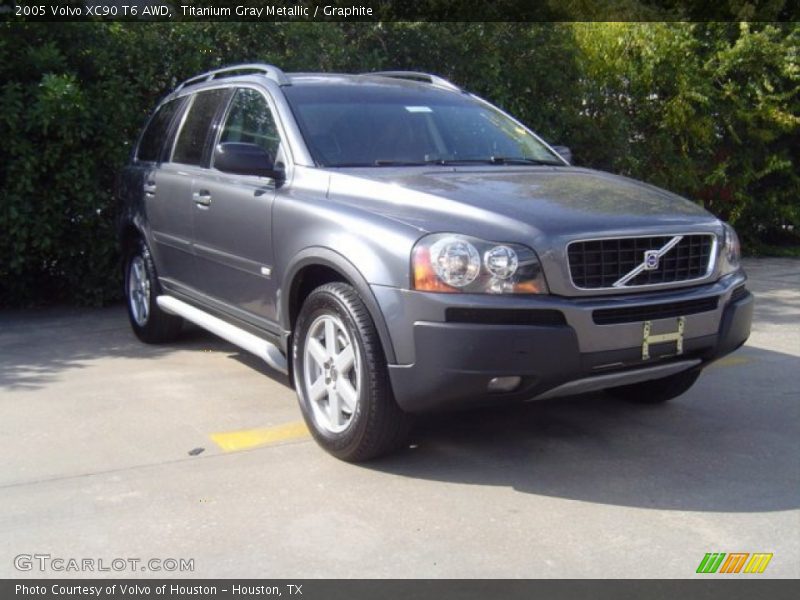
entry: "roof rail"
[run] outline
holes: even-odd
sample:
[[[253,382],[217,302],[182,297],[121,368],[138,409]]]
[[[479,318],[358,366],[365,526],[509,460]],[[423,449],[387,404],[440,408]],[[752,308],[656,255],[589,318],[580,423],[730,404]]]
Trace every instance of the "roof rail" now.
[[[283,71],[272,65],[260,63],[251,63],[247,64],[234,65],[213,70],[207,72],[187,79],[178,86],[175,91],[178,91],[188,85],[201,82],[213,80],[222,76],[230,76],[234,73],[245,71],[253,71],[261,73],[265,75],[279,85],[290,85],[290,81]]]
[[[379,72],[363,73],[363,75],[368,75],[427,82],[434,86],[454,91],[464,91],[448,80],[432,74],[422,72],[410,71],[381,71]]]

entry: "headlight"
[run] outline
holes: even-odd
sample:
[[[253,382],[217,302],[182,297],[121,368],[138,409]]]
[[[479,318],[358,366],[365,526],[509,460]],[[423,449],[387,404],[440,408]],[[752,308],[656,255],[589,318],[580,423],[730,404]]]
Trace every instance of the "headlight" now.
[[[430,262],[434,271],[441,281],[451,286],[459,288],[467,286],[475,280],[480,270],[480,258],[477,250],[470,242],[457,238],[442,238],[433,243],[430,248]]]
[[[508,246],[502,245],[493,247],[484,254],[484,265],[491,274],[499,279],[505,280],[513,276],[518,268],[518,256],[516,252]]]
[[[529,294],[548,293],[547,288],[538,258],[533,250],[520,244],[499,244],[457,234],[431,234],[421,239],[415,246],[412,254],[413,288],[422,291],[453,293]]]
[[[741,248],[739,238],[732,226],[725,223],[724,228],[723,261],[724,262],[722,271],[725,273],[736,271],[740,266],[741,254]]]

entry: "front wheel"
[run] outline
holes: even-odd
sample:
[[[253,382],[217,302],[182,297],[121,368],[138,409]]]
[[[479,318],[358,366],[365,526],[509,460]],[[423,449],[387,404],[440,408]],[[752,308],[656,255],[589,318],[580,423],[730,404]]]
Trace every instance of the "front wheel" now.
[[[666,402],[679,396],[689,390],[698,378],[701,372],[701,368],[695,368],[659,379],[623,386],[612,388],[605,390],[610,395],[629,402],[641,404],[657,404]]]
[[[410,427],[411,417],[397,406],[393,396],[382,347],[370,315],[355,289],[344,283],[337,282],[324,285],[313,291],[304,302],[297,321],[292,347],[296,388],[304,418],[314,438],[325,450],[340,459],[352,462],[365,461],[396,449],[405,439]]]

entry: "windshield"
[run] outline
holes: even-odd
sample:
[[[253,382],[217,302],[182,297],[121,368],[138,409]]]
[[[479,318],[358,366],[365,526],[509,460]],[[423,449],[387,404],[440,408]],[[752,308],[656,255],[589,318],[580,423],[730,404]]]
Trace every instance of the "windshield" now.
[[[488,163],[493,164],[542,164],[563,165],[562,161],[534,136],[497,110],[467,96],[433,88],[403,87],[370,83],[366,84],[286,86],[284,90],[305,140],[317,164],[329,167],[362,166],[396,166],[426,164]]]

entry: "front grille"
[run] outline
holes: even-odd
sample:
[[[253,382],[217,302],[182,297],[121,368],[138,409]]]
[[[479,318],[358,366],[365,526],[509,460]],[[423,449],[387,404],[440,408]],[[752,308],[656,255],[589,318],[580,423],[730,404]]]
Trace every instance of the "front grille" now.
[[[452,322],[478,324],[507,325],[561,326],[566,324],[566,319],[561,311],[550,309],[485,309],[448,307],[445,312],[445,322]]]
[[[666,236],[620,238],[571,242],[568,247],[568,257],[571,276],[575,286],[584,289],[609,288],[643,263],[646,251],[661,249],[676,236]],[[702,278],[708,271],[712,255],[714,235],[709,234],[687,234],[678,243],[659,259],[658,268],[649,271],[644,270],[619,288],[687,281]]]
[[[593,311],[593,319],[596,325],[604,325],[635,322],[683,316],[716,310],[719,302],[719,296],[694,300],[641,306],[606,309],[600,309]]]

